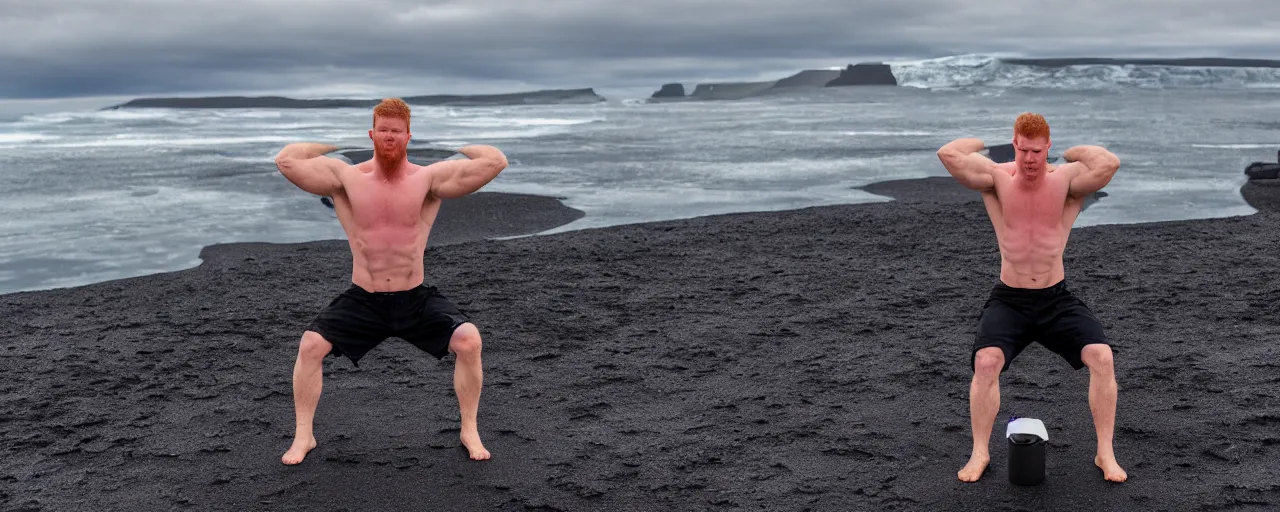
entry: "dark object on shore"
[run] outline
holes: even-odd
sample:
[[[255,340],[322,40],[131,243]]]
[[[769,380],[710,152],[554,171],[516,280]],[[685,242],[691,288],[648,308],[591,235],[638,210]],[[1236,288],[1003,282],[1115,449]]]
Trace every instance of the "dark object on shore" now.
[[[881,63],[861,63],[854,65],[850,65],[842,71],[840,75],[826,84],[827,87],[848,86],[881,85],[897,86],[898,83],[889,65]]]
[[[1245,173],[1252,180],[1260,180],[1264,179],[1271,180],[1280,178],[1280,163],[1276,163],[1254,162],[1247,167]]]
[[[996,146],[992,146],[988,148],[988,157],[996,163],[1005,163],[1015,161],[1015,151],[1012,144],[1001,144]],[[1049,156],[1046,161],[1053,163],[1057,161],[1059,157]]]
[[[1280,150],[1277,153],[1277,163],[1267,162],[1254,162],[1246,167],[1245,173],[1250,180],[1258,180],[1263,179],[1267,180],[1280,179]]]
[[[1240,192],[1243,199],[1252,207],[1260,211],[1280,212],[1280,163],[1260,162],[1252,162],[1245,170],[1248,179],[1241,187]],[[1276,157],[1280,161],[1280,151]]]
[[[1006,433],[1008,456],[1008,479],[1011,484],[1023,486],[1033,486],[1041,484],[1045,477],[1047,433],[1042,421],[1038,419],[1011,417]]]
[[[1035,486],[1043,482],[1045,473],[1045,441],[1033,434],[1012,434],[1008,440],[1008,476],[1011,484],[1023,486]]]

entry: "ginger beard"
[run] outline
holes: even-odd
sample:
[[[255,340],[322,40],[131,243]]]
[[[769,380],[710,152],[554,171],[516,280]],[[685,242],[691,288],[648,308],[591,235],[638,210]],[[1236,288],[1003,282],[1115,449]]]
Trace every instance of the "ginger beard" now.
[[[395,169],[406,157],[407,150],[406,145],[393,141],[379,140],[375,142],[375,157],[380,168],[387,170]]]
[[[406,124],[403,120],[393,118],[389,119],[379,118],[370,135],[374,143],[374,156],[379,167],[385,171],[397,170],[407,155],[407,146],[409,134]]]

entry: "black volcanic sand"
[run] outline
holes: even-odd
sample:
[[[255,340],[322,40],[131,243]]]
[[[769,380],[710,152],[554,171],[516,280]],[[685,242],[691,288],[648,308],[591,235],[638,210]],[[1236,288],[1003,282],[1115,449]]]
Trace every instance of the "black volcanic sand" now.
[[[1251,206],[1257,210],[1271,212],[1280,212],[1280,179],[1268,179],[1266,180],[1248,180],[1241,188],[1242,198]]]
[[[1002,378],[1002,408],[993,439],[993,463],[982,481],[966,485],[955,478],[969,453],[968,361],[976,317],[999,273],[997,245],[980,203],[893,202],[700,218],[432,248],[428,254],[428,279],[472,316],[485,338],[481,433],[494,459],[470,462],[459,442],[451,356],[439,362],[398,340],[386,342],[355,367],[330,357],[316,424],[319,446],[300,467],[279,463],[292,435],[291,369],[299,335],[313,315],[348,284],[350,264],[345,242],[211,246],[196,269],[67,289],[0,296],[0,508],[7,510],[407,510],[1102,510],[1273,509],[1280,501],[1280,343],[1279,213],[1183,222],[1078,228],[1065,254],[1070,287],[1094,308],[1115,343],[1120,393],[1116,448],[1130,481],[1108,484],[1093,465],[1094,433],[1086,399],[1088,376],[1038,345],[1028,348]],[[1010,414],[1040,418],[1048,425],[1047,480],[1036,488],[1009,485],[1002,425]]]
[[[487,192],[478,192],[461,198],[444,200],[429,238],[429,245],[436,246],[491,238],[517,236],[531,234],[561,226],[584,217],[584,212],[566,206],[556,198],[535,195]]]

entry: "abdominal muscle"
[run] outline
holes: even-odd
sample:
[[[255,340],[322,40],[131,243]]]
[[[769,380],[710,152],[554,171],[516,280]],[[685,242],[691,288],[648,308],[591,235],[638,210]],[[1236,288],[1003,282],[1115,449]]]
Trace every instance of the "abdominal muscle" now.
[[[348,238],[352,255],[352,282],[370,292],[383,292],[409,290],[420,285],[424,282],[424,254],[432,225],[438,212],[439,200],[426,199],[428,185],[423,175],[411,174],[397,184],[382,184],[369,178],[369,174],[355,174],[343,184],[347,187],[342,193],[334,195],[335,209]]]
[[[410,290],[424,282],[424,254],[427,238],[425,228],[392,226],[388,227],[350,230],[349,237],[353,260],[352,281],[370,292]]]
[[[1062,256],[1065,239],[1064,235],[1047,230],[1025,229],[1010,229],[1006,226],[1003,236],[999,236],[999,243],[1002,260],[1001,271],[1001,280],[1010,287],[1023,288],[1043,288],[1051,286],[1063,280],[1065,274]]]
[[[1067,183],[1051,173],[1038,186],[1029,188],[1018,185],[1017,180],[1012,177],[1001,176],[996,185],[996,194],[984,193],[984,199],[996,233],[1001,255],[1001,281],[1008,286],[1019,288],[1044,288],[1055,285],[1065,278],[1063,254],[1073,223],[1079,211],[1079,203],[1067,198]]]

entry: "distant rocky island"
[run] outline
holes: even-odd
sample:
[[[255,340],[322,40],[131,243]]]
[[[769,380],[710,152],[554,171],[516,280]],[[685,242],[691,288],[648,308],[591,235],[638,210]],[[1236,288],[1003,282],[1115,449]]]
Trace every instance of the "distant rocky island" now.
[[[860,63],[848,65],[845,69],[804,70],[782,79],[772,81],[748,82],[698,83],[691,94],[686,95],[684,84],[676,83],[665,84],[650,97],[650,101],[713,100],[739,99],[789,89],[805,87],[878,86],[897,86],[898,82],[889,65],[881,63]]]
[[[648,98],[649,102],[701,100],[733,100],[814,88],[861,86],[898,86],[899,82],[889,64],[878,62],[863,62],[836,69],[808,69],[777,80],[750,82],[718,82],[696,83],[690,92],[683,83],[665,83]],[[103,109],[150,108],[234,109],[239,108],[317,109],[340,108],[373,108],[381,99],[340,98],[302,99],[279,96],[212,96],[208,97],[173,97],[139,98]],[[487,95],[426,95],[402,97],[406,102],[416,105],[461,106],[493,106],[555,104],[588,104],[608,101],[591,88],[555,89]],[[1098,65],[1127,66],[1217,67],[1280,68],[1280,60],[1206,57],[1180,58],[1130,58],[1069,57],[1065,58],[996,58],[1002,64],[1048,68]]]
[[[141,98],[104,108],[110,110],[129,108],[189,108],[200,109],[269,108],[292,109],[321,108],[371,108],[379,103],[382,99],[300,99],[277,96],[216,96],[208,97]],[[606,101],[591,88],[579,89],[561,89],[485,95],[427,95],[401,97],[408,103],[414,105],[459,106],[502,106],[511,105],[596,103]]]

